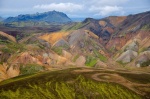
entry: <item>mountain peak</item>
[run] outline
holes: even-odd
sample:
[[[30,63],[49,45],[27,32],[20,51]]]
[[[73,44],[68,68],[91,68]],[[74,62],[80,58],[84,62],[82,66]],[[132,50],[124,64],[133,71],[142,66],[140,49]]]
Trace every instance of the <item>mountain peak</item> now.
[[[3,21],[6,23],[18,22],[31,21],[38,22],[43,21],[41,22],[56,23],[66,23],[71,22],[71,20],[65,13],[61,12],[60,12],[53,10],[54,11],[50,11],[42,13],[38,13],[38,12],[34,14],[29,14],[21,15],[23,14],[16,16],[18,17],[9,17],[5,20]]]
[[[95,19],[91,18],[87,18],[82,22],[85,23],[95,21]]]

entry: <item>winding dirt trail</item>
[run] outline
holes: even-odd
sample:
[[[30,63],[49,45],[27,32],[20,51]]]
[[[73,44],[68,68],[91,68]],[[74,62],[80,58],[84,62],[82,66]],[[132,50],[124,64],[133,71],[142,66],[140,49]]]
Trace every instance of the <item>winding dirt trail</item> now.
[[[81,68],[79,71],[79,69],[71,71],[74,73],[87,73],[91,72],[90,77],[91,78],[97,81],[109,82],[116,83],[122,85],[135,92],[138,94],[143,95],[147,94],[142,90],[137,89],[137,87],[140,88],[138,87],[143,88],[148,88],[149,91],[150,89],[150,83],[146,84],[143,84],[132,82],[128,80],[122,76],[117,73],[123,73],[138,74],[149,74],[150,76],[150,73],[146,73],[141,71],[134,71],[130,72],[132,71],[123,70],[117,71],[119,70],[111,69],[96,69],[98,70],[87,68]],[[112,72],[114,73],[109,73]],[[108,72],[105,72],[106,71]]]
[[[145,95],[145,93],[134,88],[137,86],[144,87],[149,87],[150,85],[150,84],[142,84],[134,83],[117,74],[113,74],[103,73],[97,73],[95,74],[94,74],[90,77],[93,79],[97,81],[110,82],[117,83],[124,86],[137,93],[138,94]],[[101,77],[102,75],[102,79]]]

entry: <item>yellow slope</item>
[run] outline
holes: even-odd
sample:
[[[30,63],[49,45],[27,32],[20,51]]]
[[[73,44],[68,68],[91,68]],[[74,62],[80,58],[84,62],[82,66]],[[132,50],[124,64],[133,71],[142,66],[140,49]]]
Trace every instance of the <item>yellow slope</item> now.
[[[62,38],[67,36],[70,32],[65,32],[61,31],[59,32],[55,32],[48,34],[48,33],[41,36],[39,38],[47,41],[51,44],[53,45],[55,42]]]

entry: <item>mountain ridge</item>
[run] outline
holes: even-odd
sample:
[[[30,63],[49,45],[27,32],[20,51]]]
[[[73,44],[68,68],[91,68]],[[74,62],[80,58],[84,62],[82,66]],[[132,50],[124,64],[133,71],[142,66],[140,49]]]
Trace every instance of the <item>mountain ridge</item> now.
[[[41,21],[49,23],[67,23],[72,21],[67,15],[61,12],[55,11],[49,11],[47,12],[41,13],[31,14],[19,15],[15,17],[9,17],[3,21],[6,23],[19,22],[32,21],[37,22]]]

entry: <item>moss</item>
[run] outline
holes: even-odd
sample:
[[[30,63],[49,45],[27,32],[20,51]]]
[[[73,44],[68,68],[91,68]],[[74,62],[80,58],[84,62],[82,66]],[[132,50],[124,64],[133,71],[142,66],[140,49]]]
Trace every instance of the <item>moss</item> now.
[[[62,45],[64,46],[60,46],[67,50],[71,47],[70,46],[66,44]]]
[[[45,49],[45,46],[44,46],[40,44],[38,44],[39,48],[44,49]]]
[[[96,50],[94,50],[94,52],[95,56],[99,58],[101,61],[106,62],[107,60],[107,58],[101,54]]]
[[[117,61],[120,65],[124,66],[128,64],[129,63],[124,63],[121,61]],[[131,62],[133,61],[132,59]]]
[[[86,62],[85,65],[91,67],[95,66],[96,62],[97,64],[97,59],[95,57],[91,56],[87,56],[86,58]]]
[[[140,29],[145,30],[150,30],[150,24],[147,24],[145,25]]]
[[[1,45],[9,43],[10,42],[6,40],[2,40],[0,36],[0,44],[3,44]]]
[[[109,83],[102,82],[98,83],[92,80],[88,79],[87,80],[84,76],[80,76],[80,75],[72,79],[66,78],[70,81],[64,81],[64,79],[59,81],[55,80],[60,78],[57,77],[57,76],[52,79],[49,81],[43,82],[39,82],[35,81],[31,83],[25,83],[24,82],[25,86],[19,86],[21,87],[15,86],[11,86],[17,88],[14,90],[0,90],[0,98],[11,99],[11,98],[20,99],[29,99],[33,98],[38,99],[76,99],[141,99],[141,97],[135,93],[117,84]]]
[[[63,55],[62,54],[63,47],[54,47],[51,49],[59,55]]]
[[[0,50],[5,53],[13,53],[13,54],[18,52],[22,52],[26,50],[25,45],[23,44],[16,43],[10,42],[5,45],[7,46],[0,49]]]
[[[77,55],[75,55],[74,59],[73,57],[73,62],[75,62],[79,57],[78,53]]]
[[[71,27],[66,30],[76,30],[81,28],[87,25],[88,24],[90,23],[88,22],[85,23],[79,22],[77,23]]]
[[[46,22],[40,22],[26,21],[27,22],[22,21],[20,22],[12,22],[11,25],[14,26],[20,27],[31,26],[46,26],[51,25]]]
[[[113,53],[116,51],[116,47],[114,46],[113,46],[108,50]]]
[[[62,55],[62,51],[65,50],[69,50],[70,46],[69,48],[69,45],[65,44],[62,46],[56,46],[52,47],[52,50],[58,54],[58,55]]]
[[[28,64],[21,66],[20,70],[21,74],[21,75],[30,74],[44,70],[44,67],[36,64]]]
[[[147,61],[140,64],[142,65],[139,66],[144,67],[145,67],[150,65],[150,60]]]
[[[144,47],[145,48],[141,48],[138,52],[138,55],[140,53],[148,50],[148,48]]]

